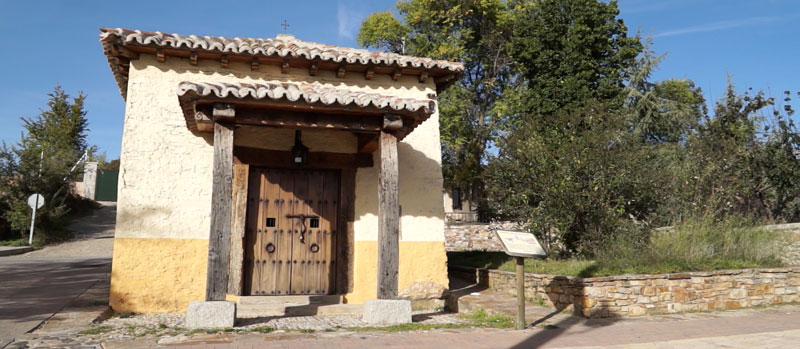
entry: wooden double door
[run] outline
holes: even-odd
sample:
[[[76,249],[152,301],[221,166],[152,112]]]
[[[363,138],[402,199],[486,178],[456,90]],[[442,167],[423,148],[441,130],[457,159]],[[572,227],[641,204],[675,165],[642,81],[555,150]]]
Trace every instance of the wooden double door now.
[[[316,295],[333,293],[335,285],[334,259],[336,255],[336,231],[339,206],[338,202],[340,181],[338,171],[274,169],[251,167],[249,175],[245,251],[245,295]]]

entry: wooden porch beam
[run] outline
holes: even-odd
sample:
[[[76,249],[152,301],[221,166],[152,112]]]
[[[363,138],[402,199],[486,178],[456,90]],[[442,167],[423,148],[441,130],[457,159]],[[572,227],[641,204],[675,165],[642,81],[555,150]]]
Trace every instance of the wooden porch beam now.
[[[265,166],[295,168],[306,168],[329,169],[354,168],[373,167],[373,162],[371,154],[355,154],[324,152],[309,152],[308,160],[308,164],[304,166],[294,166],[292,163],[292,156],[290,151],[271,150],[237,146],[234,150],[234,161],[237,163],[248,164],[252,166]]]
[[[378,133],[357,133],[358,145],[357,143],[358,153],[365,153],[370,154],[374,152],[378,149]]]
[[[208,261],[205,297],[207,301],[220,301],[225,300],[228,286],[228,263],[230,255],[232,195],[233,160],[233,140],[234,130],[233,126],[215,122],[214,131],[213,182],[212,187],[211,220],[208,253]]]
[[[328,114],[301,112],[294,112],[274,110],[269,111],[249,110],[240,110],[236,112],[235,123],[245,125],[268,126],[282,128],[302,129],[306,128],[327,129],[368,132],[376,132],[380,130],[382,125],[382,119],[378,116],[363,116],[336,114]]]
[[[397,139],[394,134],[386,131],[381,131],[379,138],[379,146],[380,156],[378,172],[378,201],[378,260],[377,299],[395,299],[398,295],[399,249],[399,208],[398,175]]]

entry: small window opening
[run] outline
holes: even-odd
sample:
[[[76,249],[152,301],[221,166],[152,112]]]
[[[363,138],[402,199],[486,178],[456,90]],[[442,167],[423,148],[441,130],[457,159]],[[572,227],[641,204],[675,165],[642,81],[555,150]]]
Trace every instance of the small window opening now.
[[[266,226],[269,227],[275,227],[276,223],[276,218],[267,218],[266,221]]]
[[[310,221],[310,227],[313,228],[319,228],[319,218],[311,218]]]

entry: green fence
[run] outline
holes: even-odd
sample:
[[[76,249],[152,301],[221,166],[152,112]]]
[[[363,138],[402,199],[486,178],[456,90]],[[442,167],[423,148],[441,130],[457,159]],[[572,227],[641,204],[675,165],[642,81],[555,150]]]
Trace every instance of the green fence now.
[[[95,201],[117,201],[117,190],[119,171],[117,170],[103,170],[98,172],[96,180]]]

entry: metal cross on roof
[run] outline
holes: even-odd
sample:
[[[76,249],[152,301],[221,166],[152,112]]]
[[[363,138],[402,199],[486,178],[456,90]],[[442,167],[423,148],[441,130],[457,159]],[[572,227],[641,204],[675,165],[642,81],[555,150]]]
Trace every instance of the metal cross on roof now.
[[[284,19],[282,23],[281,24],[282,28],[283,26],[284,32],[285,34],[286,32],[288,27],[290,27],[290,26],[285,19]]]

